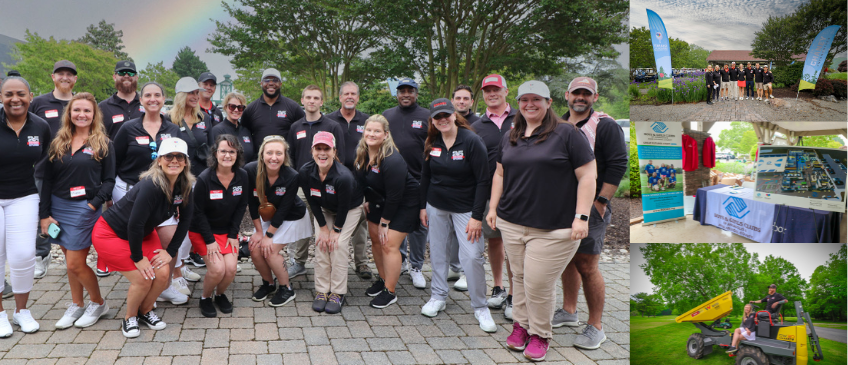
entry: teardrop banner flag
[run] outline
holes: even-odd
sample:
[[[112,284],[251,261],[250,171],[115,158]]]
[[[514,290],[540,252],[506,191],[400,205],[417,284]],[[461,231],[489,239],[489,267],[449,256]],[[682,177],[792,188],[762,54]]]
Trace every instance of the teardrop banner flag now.
[[[663,22],[657,13],[647,8],[647,13],[651,35],[651,39],[654,53],[657,70],[657,79],[659,88],[664,88],[673,89],[673,83],[669,39]]]
[[[833,40],[840,26],[838,25],[833,25],[825,28],[816,36],[807,52],[807,55],[798,89],[815,89],[815,85],[818,79],[821,70],[829,52]]]

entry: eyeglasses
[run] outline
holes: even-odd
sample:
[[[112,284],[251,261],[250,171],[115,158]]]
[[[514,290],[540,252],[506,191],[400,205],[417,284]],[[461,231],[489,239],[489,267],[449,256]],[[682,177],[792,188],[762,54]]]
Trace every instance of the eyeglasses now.
[[[119,71],[115,73],[119,75],[120,76],[128,76],[133,77],[137,75],[137,72],[129,71]]]
[[[162,156],[165,160],[166,162],[170,162],[174,160],[175,159],[175,157],[178,162],[184,162],[185,160],[185,155],[180,153],[175,153],[177,154],[169,154]]]
[[[236,155],[237,153],[237,151],[233,150],[218,150],[217,152],[223,155]]]
[[[275,77],[267,77],[261,80],[264,83],[281,83],[280,79],[279,79]]]
[[[448,113],[440,113],[433,117],[433,120],[439,120],[448,118],[452,115]]]
[[[230,111],[235,111],[237,110],[241,112],[247,107],[245,105],[241,105],[229,104],[227,106]]]
[[[151,159],[154,160],[158,157],[157,148],[157,144],[154,140],[148,144],[149,148],[153,151],[151,154]]]

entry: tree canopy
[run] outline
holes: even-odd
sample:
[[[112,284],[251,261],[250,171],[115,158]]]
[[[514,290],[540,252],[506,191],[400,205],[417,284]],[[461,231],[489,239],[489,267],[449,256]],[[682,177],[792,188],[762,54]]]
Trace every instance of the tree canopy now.
[[[803,294],[807,289],[807,281],[801,277],[795,265],[783,258],[768,255],[757,268],[757,273],[753,275],[752,279],[749,285],[744,288],[744,294],[743,303],[762,299],[768,294],[768,285],[775,284],[777,287],[777,292],[785,296],[789,302],[783,305],[782,312],[785,316],[795,316],[794,301],[803,301]],[[758,304],[761,309],[765,310],[765,304]]]
[[[122,44],[123,30],[115,30],[114,23],[108,23],[102,19],[96,26],[92,24],[87,27],[86,34],[79,39],[78,42],[88,44],[94,48],[106,51],[114,54],[116,61],[124,60],[128,60],[132,61],[132,59],[127,53],[122,50],[126,47]]]
[[[791,55],[806,53],[816,36],[825,28],[831,25],[841,25],[836,35],[824,64],[830,65],[835,55],[846,51],[846,22],[848,22],[848,16],[846,12],[848,5],[845,0],[810,0],[797,8],[793,13],[782,16],[771,16],[762,24],[762,28],[755,33],[755,38],[751,45],[753,56],[766,59],[773,59],[778,66],[783,66],[792,62]]]
[[[752,147],[757,145],[758,140],[751,124],[747,122],[737,122],[731,122],[731,128],[722,130],[716,143],[716,146],[723,149],[727,149],[738,155],[749,153]]]
[[[827,263],[816,268],[810,280],[809,286],[806,292],[806,298],[805,307],[812,317],[843,321],[848,317],[848,305],[846,305],[846,290],[848,290],[846,283],[846,246],[844,243],[836,254],[831,254]]]
[[[152,81],[158,82],[160,84],[165,88],[166,98],[173,98],[175,94],[175,86],[180,77],[176,72],[165,67],[163,61],[161,61],[155,64],[149,63],[145,69],[139,71],[139,87],[142,87],[146,83]]]
[[[802,137],[802,145],[810,147],[839,148],[844,145],[841,139],[836,135],[825,135],[823,136],[806,136]]]
[[[697,45],[686,42],[676,38],[669,38],[672,68],[706,68],[707,64],[706,58],[708,57],[711,51]],[[651,40],[650,29],[646,27],[630,28],[630,68],[655,68],[655,60]]]
[[[630,305],[631,303],[631,310],[640,314],[640,316],[656,316],[666,307],[662,300],[661,296],[654,294],[649,294],[642,292],[631,295]]]
[[[197,79],[201,73],[210,71],[205,62],[200,59],[190,47],[186,46],[178,52],[173,63],[173,71],[180,77],[191,77]]]

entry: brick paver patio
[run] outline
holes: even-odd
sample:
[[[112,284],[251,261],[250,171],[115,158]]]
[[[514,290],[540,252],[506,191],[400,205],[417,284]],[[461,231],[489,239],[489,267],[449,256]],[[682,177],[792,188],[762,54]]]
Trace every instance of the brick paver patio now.
[[[252,291],[262,281],[250,263],[244,263],[228,293],[235,306],[233,314],[218,313],[218,318],[203,318],[198,308],[201,284],[192,282],[193,297],[188,304],[180,306],[160,302],[156,311],[168,325],[165,330],[155,331],[142,326],[141,336],[135,339],[125,339],[119,329],[128,282],[117,274],[99,279],[102,292],[112,309],[94,326],[84,329],[55,330],[54,324],[64,313],[70,294],[63,264],[53,264],[44,278],[37,280],[30,296],[30,308],[42,327],[37,333],[24,335],[16,325],[10,338],[0,339],[0,364],[239,364],[362,364],[467,363],[482,364],[528,362],[521,353],[508,350],[504,343],[511,330],[511,323],[504,319],[501,310],[493,310],[493,317],[500,328],[492,335],[479,329],[466,292],[451,291],[446,310],[433,319],[420,315],[421,306],[429,299],[429,290],[414,289],[408,276],[402,276],[398,288],[398,303],[382,310],[369,307],[370,298],[364,295],[364,289],[371,284],[360,279],[350,270],[350,294],[341,315],[318,314],[311,310],[313,280],[311,263],[307,274],[291,281],[298,296],[293,303],[275,308],[251,300]],[[630,350],[629,315],[629,263],[601,263],[607,286],[603,323],[608,340],[597,350],[581,350],[572,346],[580,327],[554,329],[554,336],[545,364],[629,364]],[[579,306],[581,320],[587,320],[585,300],[581,294]],[[2,301],[11,319],[14,302],[12,298]],[[424,265],[429,288],[430,266]],[[202,275],[205,269],[194,269]],[[560,287],[558,303],[562,303]]]

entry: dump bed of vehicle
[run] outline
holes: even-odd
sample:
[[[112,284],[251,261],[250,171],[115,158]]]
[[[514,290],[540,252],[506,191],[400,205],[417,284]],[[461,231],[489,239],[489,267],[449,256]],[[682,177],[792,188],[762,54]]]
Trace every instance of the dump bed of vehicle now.
[[[732,292],[728,291],[720,295],[705,302],[691,310],[675,318],[677,323],[690,322],[711,322],[726,316],[732,311]]]

